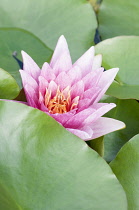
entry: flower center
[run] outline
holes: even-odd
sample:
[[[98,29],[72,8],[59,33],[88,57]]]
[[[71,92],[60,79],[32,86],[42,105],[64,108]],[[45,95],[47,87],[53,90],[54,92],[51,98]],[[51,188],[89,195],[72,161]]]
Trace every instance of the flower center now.
[[[53,114],[57,113],[62,114],[67,112],[68,110],[68,103],[67,98],[66,100],[63,94],[64,93],[59,92],[60,93],[57,93],[55,97],[49,101],[48,105],[47,106],[48,110],[49,108],[50,113],[54,113]]]
[[[69,87],[68,87],[62,91],[59,90],[59,86],[56,93],[56,94],[52,99],[51,94],[52,93],[47,90],[49,89],[46,90],[45,99],[45,105],[48,109],[51,114],[55,114],[57,113],[62,114],[67,112],[77,107],[78,103],[79,97],[75,100],[75,99],[71,101],[71,99]]]

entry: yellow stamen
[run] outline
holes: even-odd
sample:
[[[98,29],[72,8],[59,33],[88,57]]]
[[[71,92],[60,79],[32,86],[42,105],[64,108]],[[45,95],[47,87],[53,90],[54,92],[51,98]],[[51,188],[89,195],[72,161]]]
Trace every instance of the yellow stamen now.
[[[76,105],[76,103],[71,104],[71,99],[70,92],[69,88],[64,89],[66,90],[60,91],[59,86],[56,93],[56,94],[52,99],[51,96],[51,92],[50,94],[48,90],[46,90],[45,99],[45,105],[48,109],[50,113],[55,114],[57,113],[62,114],[67,112],[73,109],[78,103],[78,101]]]

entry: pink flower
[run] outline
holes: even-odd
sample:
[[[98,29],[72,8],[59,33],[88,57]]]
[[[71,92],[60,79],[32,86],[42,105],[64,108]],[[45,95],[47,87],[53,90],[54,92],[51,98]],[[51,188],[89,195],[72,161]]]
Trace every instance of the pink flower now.
[[[112,103],[98,103],[99,101],[113,81],[119,69],[115,68],[105,71],[101,66],[102,56],[100,55],[94,56],[94,47],[92,47],[84,54],[72,65],[72,63],[67,43],[63,35],[59,39],[50,63],[44,63],[41,70],[28,54],[22,51],[23,61],[23,70],[20,70],[20,72],[24,89],[26,95],[27,103],[30,106],[41,110],[52,117],[68,130],[79,137],[84,140],[88,140],[96,138],[116,130],[121,129],[125,126],[123,122],[105,117],[100,117],[110,110],[116,106]]]

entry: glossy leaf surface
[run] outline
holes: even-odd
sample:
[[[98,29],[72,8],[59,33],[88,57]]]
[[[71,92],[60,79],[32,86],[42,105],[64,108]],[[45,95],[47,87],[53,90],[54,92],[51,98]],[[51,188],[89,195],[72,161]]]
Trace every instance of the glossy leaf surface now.
[[[9,73],[4,70],[0,68],[0,99],[13,99],[18,95],[20,90],[18,85],[15,80]]]
[[[104,136],[101,136],[101,137],[91,140],[87,142],[90,147],[94,150],[101,156],[103,157],[104,155]]]
[[[100,8],[99,11],[98,19],[99,23],[99,32],[101,36],[102,39],[105,39],[110,38],[115,36],[124,35],[139,35],[139,23],[138,25],[139,17],[139,1],[137,0],[131,1],[133,0],[103,0]]]
[[[100,42],[96,47],[96,51],[97,55],[98,53],[103,55],[103,66],[107,69],[117,67],[120,69],[116,77],[116,81],[111,85],[107,92],[108,95],[114,96],[121,99],[128,99],[130,98],[139,99],[139,37],[137,36],[120,36],[122,37],[117,37]]]
[[[52,50],[51,50],[46,46],[36,37],[32,34],[26,31],[19,29],[14,29],[8,28],[10,29],[0,29],[0,67],[7,70],[17,81],[20,85],[21,87],[21,79],[19,73],[19,69],[21,69],[22,65],[21,50],[23,50],[29,54],[36,62],[41,68],[42,64],[46,61],[49,61],[52,54]]]
[[[94,39],[95,31],[97,27],[97,23],[95,14],[90,4],[85,0],[77,0],[79,1],[71,0],[66,1],[60,0],[51,0],[53,1],[45,0],[39,0],[41,1],[36,0],[32,1],[33,0],[25,0],[22,2],[16,0],[10,1],[1,0],[0,15],[0,27],[16,27],[24,29],[31,32],[43,41],[49,48],[54,49],[57,41],[59,37],[63,34],[66,38],[70,47],[71,54],[74,60],[74,61],[92,45]]]
[[[106,97],[106,98],[102,100],[102,102],[106,103],[114,103],[118,106],[112,110],[108,112],[105,116],[117,119],[122,121],[126,124],[126,128],[121,130],[110,133],[106,135],[105,134],[104,141],[104,158],[109,162],[113,159],[122,146],[135,135],[138,134],[139,130],[139,104],[136,100],[130,99],[126,100],[122,100],[111,97]]]
[[[46,114],[36,109],[14,102],[6,102],[0,101],[0,125],[1,129],[0,136],[0,165],[2,189],[7,189],[6,199],[12,206],[11,199],[15,201],[17,205],[22,209],[36,210],[41,209],[65,210],[78,209],[86,210],[93,209],[101,209],[105,210],[109,209],[118,210],[126,210],[127,208],[125,193],[112,171],[105,161],[94,151],[88,147],[86,143],[69,132]],[[3,199],[0,203],[0,208],[3,204]]]
[[[128,142],[124,146],[119,152],[116,158],[112,161],[110,165],[112,169],[116,175],[126,192],[127,197],[128,201],[128,209],[131,210],[138,210],[139,208],[139,201],[138,197],[139,193],[139,134],[135,136]]]

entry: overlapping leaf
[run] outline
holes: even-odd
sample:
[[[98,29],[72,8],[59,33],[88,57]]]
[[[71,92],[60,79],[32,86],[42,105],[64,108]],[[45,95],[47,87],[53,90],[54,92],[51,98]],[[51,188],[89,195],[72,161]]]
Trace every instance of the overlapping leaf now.
[[[124,35],[139,35],[139,23],[138,25],[139,17],[139,1],[137,0],[131,1],[133,0],[104,0],[101,5],[100,9],[99,10],[98,21],[99,19],[99,32],[101,36],[102,39],[105,39],[110,38],[115,36]]]
[[[96,53],[99,53],[103,55],[103,66],[107,69],[115,67],[119,67],[119,69],[120,69],[116,78],[116,80],[110,87],[107,92],[108,95],[114,96],[121,99],[127,99],[132,98],[139,99],[139,37],[137,36],[120,36],[122,37],[117,37],[100,42],[96,47]]]
[[[117,156],[110,164],[111,167],[114,172],[122,185],[126,193],[128,201],[128,209],[131,210],[138,210],[139,208],[139,201],[138,197],[139,193],[139,134],[134,137],[127,143],[124,146],[120,151]]]
[[[104,103],[108,103],[112,102],[116,104],[117,106],[113,110],[109,111],[106,115],[108,117],[114,118],[122,121],[126,124],[126,128],[122,130],[121,130],[105,135],[104,140],[104,158],[109,162],[114,158],[121,147],[131,138],[139,132],[139,103],[135,100],[122,100],[111,97],[107,97],[102,100]]]
[[[96,152],[89,148],[85,142],[67,131],[53,119],[44,113],[36,109],[14,102],[6,102],[0,101],[0,125],[1,129],[0,136],[0,166],[1,176],[2,194],[4,188],[4,195],[5,199],[2,199],[0,203],[0,207],[6,206],[5,202],[9,202],[8,206],[13,205],[13,201],[15,201],[16,206],[21,209],[36,210],[40,209],[45,210],[47,209],[60,210],[82,209],[80,210],[98,209],[109,210],[107,209],[120,210],[126,210],[127,206],[125,194],[121,186],[109,167],[106,163]],[[11,208],[7,207],[3,210],[8,210]]]
[[[21,50],[23,50],[27,52],[40,66],[46,61],[50,60],[51,54],[52,56],[52,51],[46,46],[36,37],[32,34],[26,31],[19,29],[0,29],[0,67],[4,69],[10,73],[17,81],[20,85],[21,87],[21,81],[19,73],[19,70],[22,66]]]
[[[60,0],[54,0],[50,1],[43,0],[37,1],[39,0],[24,0],[23,2],[15,0],[9,1],[1,0],[0,13],[0,27],[16,27],[24,29],[31,32],[42,40],[46,45],[52,49],[54,49],[56,43],[59,37],[63,34],[68,41],[70,48],[71,54],[74,60],[75,60],[92,45],[94,39],[95,31],[97,27],[97,23],[95,14],[90,4],[85,0],[77,0],[79,1],[71,0],[66,1]]]
[[[18,95],[20,90],[18,85],[15,80],[9,73],[4,70],[0,68],[0,99],[13,99]]]

